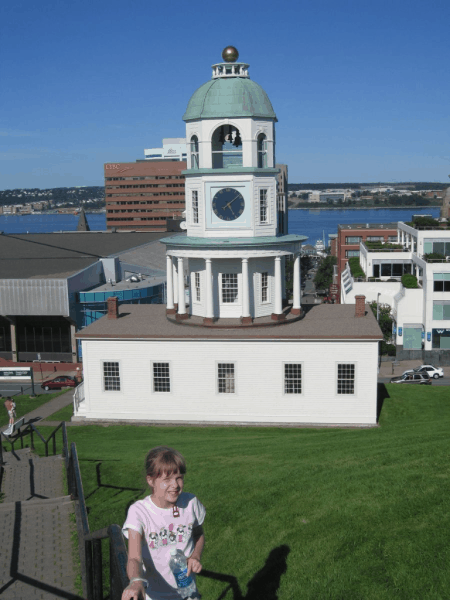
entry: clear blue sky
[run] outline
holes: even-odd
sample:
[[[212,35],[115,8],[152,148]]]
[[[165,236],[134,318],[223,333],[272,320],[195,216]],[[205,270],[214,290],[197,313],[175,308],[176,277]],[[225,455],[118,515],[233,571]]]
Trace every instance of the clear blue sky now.
[[[113,0],[105,1],[18,0],[3,3],[0,15],[0,189],[81,185],[103,185],[103,163],[143,159],[144,148],[161,146],[162,137],[185,137],[183,114],[191,94],[211,77],[211,64],[221,61],[221,50],[230,43],[238,48],[241,60],[250,63],[250,76],[267,91],[278,117],[276,159],[289,165],[289,182],[430,181],[449,182],[450,169],[450,0],[376,0],[327,0],[279,2],[236,0],[224,2],[198,1]]]

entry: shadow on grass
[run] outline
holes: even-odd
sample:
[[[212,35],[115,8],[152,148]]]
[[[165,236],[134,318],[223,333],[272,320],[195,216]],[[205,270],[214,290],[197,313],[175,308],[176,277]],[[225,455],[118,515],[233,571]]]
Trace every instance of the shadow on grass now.
[[[209,578],[227,583],[227,587],[222,591],[217,600],[224,600],[230,590],[233,595],[233,600],[278,600],[278,591],[282,575],[287,571],[287,557],[290,551],[289,545],[282,545],[275,548],[270,552],[265,564],[261,570],[257,572],[247,584],[247,594],[244,596],[240,588],[236,576],[214,572],[204,569],[198,576]]]
[[[132,491],[136,492],[140,495],[146,490],[143,488],[135,488],[120,486],[111,485],[102,483],[101,474],[101,470],[102,462],[97,462],[96,466],[96,470],[97,486],[92,492],[85,496],[85,501],[92,496],[101,488],[105,488],[114,490],[118,490],[116,495],[124,491]],[[129,504],[133,503],[137,500],[132,499]]]
[[[377,386],[377,421],[378,423],[381,413],[384,402],[385,399],[390,397],[384,383],[378,383]]]

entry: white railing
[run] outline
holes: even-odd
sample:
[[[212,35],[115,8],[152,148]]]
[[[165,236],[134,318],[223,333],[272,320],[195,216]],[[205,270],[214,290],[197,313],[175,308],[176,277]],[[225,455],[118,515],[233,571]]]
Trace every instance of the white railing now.
[[[85,408],[84,403],[85,399],[84,390],[84,384],[82,381],[75,389],[73,398],[74,408],[74,416],[78,415],[85,412]]]

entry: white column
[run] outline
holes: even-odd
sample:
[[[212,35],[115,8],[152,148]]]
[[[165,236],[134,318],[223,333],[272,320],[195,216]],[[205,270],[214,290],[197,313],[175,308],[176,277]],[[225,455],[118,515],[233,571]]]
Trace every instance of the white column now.
[[[173,279],[173,273],[172,258],[170,255],[166,255],[167,277],[167,285],[166,296],[167,302],[166,307],[169,311],[174,309]]]
[[[300,253],[296,253],[294,261],[293,284],[293,313],[299,313],[301,306],[300,301],[301,303],[300,296],[301,296],[300,291],[300,285],[301,287],[300,278]]]
[[[213,293],[212,270],[212,264],[211,259],[207,258],[205,259],[206,267],[206,312],[205,317],[212,320],[214,316],[213,305]]]
[[[186,313],[185,292],[184,279],[184,273],[183,258],[179,256],[178,261],[178,314],[182,315]]]
[[[274,313],[278,315],[282,314],[282,292],[281,269],[281,256],[276,256],[275,259],[274,271],[275,277],[275,296],[274,309]]]
[[[173,267],[173,300],[176,305],[178,302],[178,278],[177,267],[177,263],[176,259],[172,261]]]
[[[249,289],[249,281],[248,258],[242,258],[242,317],[245,318],[250,317]]]

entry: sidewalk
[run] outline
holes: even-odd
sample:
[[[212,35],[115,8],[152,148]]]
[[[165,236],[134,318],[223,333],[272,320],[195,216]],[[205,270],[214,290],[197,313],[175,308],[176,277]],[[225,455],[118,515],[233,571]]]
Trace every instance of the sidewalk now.
[[[0,597],[4,600],[54,600],[63,598],[67,600],[81,600],[75,590],[75,577],[71,535],[77,529],[70,519],[75,510],[70,497],[64,494],[63,461],[62,456],[40,457],[27,448],[3,453],[5,464],[0,490],[4,495],[0,508]],[[25,415],[25,422],[34,421],[49,415],[72,402],[72,390]],[[5,450],[11,447],[2,437],[1,442]]]

